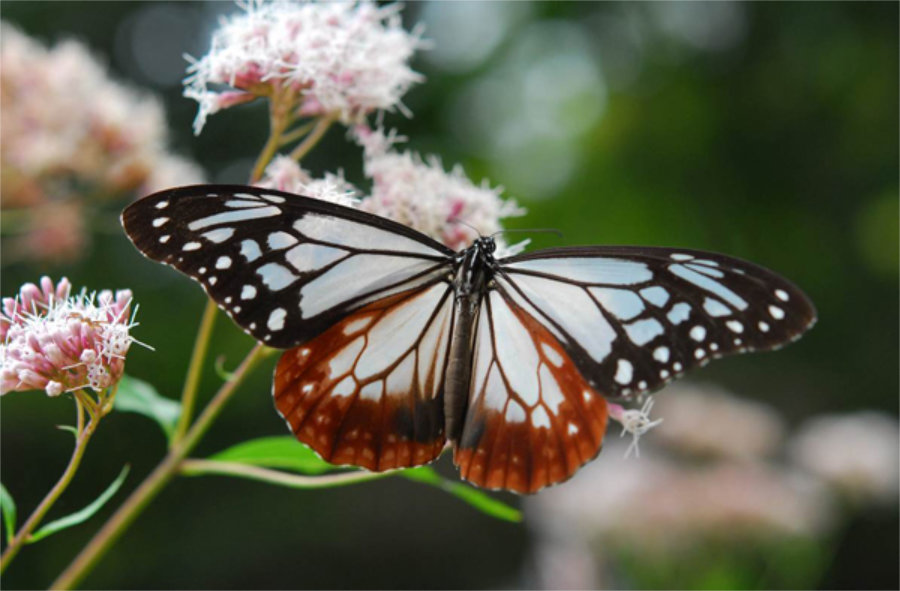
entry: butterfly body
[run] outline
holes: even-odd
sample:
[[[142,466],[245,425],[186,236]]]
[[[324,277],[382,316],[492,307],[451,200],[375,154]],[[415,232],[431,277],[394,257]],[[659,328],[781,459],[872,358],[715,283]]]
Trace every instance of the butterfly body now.
[[[276,408],[297,438],[331,462],[382,471],[434,461],[449,441],[462,477],[480,486],[530,493],[568,478],[599,452],[608,420],[607,400],[629,401],[660,387],[690,369],[727,354],[774,349],[796,339],[815,322],[815,310],[806,296],[789,281],[757,265],[724,255],[688,249],[612,246],[553,248],[498,259],[492,237],[480,237],[467,249],[457,253],[428,237],[390,220],[303,196],[244,186],[203,185],[160,192],[132,204],[122,215],[127,234],[146,256],[170,265],[198,281],[243,330],[266,345],[286,349],[276,368],[273,389]]]

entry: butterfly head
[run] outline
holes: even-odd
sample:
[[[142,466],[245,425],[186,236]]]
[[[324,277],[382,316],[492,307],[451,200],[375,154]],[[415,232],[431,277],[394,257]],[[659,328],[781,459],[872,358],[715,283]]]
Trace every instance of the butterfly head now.
[[[496,249],[496,243],[493,237],[489,236],[482,236],[475,240],[473,246],[477,248],[479,252],[491,258]]]

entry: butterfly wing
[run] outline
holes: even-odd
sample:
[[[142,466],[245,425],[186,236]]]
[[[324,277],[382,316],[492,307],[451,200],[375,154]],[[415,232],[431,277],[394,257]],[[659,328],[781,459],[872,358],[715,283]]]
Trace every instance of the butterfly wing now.
[[[577,247],[542,250],[501,260],[496,285],[556,338],[593,389],[609,398],[632,396],[657,388],[692,367],[706,364],[711,359],[734,353],[774,349],[796,339],[816,322],[815,308],[801,290],[781,276],[749,262],[719,254],[693,250],[643,247]]]
[[[471,392],[462,434],[455,447],[454,459],[463,478],[481,487],[532,493],[546,486],[566,480],[599,452],[607,422],[607,406],[604,398],[593,391],[558,340],[546,327],[502,289],[492,289],[485,297],[479,313],[473,359]]]
[[[436,284],[426,289],[414,289],[378,300],[352,313],[312,340],[283,354],[277,366],[273,389],[277,409],[300,441],[310,446],[326,460],[335,464],[350,464],[377,471],[418,465],[436,459],[445,444],[443,401],[444,380],[454,317],[454,300],[450,284]]]
[[[380,217],[308,197],[248,186],[200,185],[173,189],[150,195],[130,205],[122,214],[122,223],[130,239],[149,258],[168,264],[199,282],[214,301],[253,337],[273,347],[288,348],[309,340],[354,311],[390,295],[446,283],[453,252],[441,244],[405,226]]]

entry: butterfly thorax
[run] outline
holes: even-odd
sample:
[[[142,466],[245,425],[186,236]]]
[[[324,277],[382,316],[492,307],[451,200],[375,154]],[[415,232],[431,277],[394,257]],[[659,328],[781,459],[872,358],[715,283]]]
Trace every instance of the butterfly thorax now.
[[[493,255],[496,249],[496,243],[492,237],[478,237],[472,245],[458,255],[454,287],[457,299],[475,296],[481,292],[493,273],[495,262]]]

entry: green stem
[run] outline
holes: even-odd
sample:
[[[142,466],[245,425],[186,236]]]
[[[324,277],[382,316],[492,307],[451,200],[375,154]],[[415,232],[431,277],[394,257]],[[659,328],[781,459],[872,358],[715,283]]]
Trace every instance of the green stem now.
[[[310,121],[284,134],[281,138],[280,144],[283,146],[298,140],[310,132],[313,128],[315,124],[315,121]]]
[[[70,484],[80,464],[88,443],[100,420],[93,416],[84,429],[79,429],[79,435],[76,440],[76,444],[69,462],[63,474],[55,485],[29,517],[20,530],[9,543],[0,560],[0,574],[5,570],[28,539],[30,535],[53,505]],[[76,395],[75,399],[76,405],[77,421],[80,427],[83,423],[83,414],[82,399]]]
[[[210,299],[206,305],[195,342],[181,399],[182,411],[170,442],[170,448],[175,446],[184,436],[190,424],[204,362],[207,352],[217,311],[217,305]]]
[[[195,475],[210,474],[242,477],[293,488],[310,489],[331,487],[363,481],[394,475],[390,472],[377,472],[357,471],[317,476],[303,476],[236,462],[192,459],[185,459],[181,465],[181,472],[186,475]]]
[[[289,156],[293,159],[299,162],[321,139],[335,120],[332,116],[326,116],[319,119],[310,133],[295,149],[291,151]]]
[[[52,589],[70,589],[78,584],[130,524],[159,492],[177,473],[181,464],[187,455],[196,445],[239,385],[261,357],[264,349],[263,345],[257,343],[244,359],[234,374],[234,379],[225,383],[207,405],[179,443],[170,449],[167,455],[152,473],[140,484],[51,586]]]
[[[285,112],[285,106],[291,102],[286,101],[279,95],[270,97],[270,134],[253,168],[250,179],[251,184],[258,182],[262,177],[266,168],[282,144],[282,137],[285,130],[293,120],[289,112]]]

